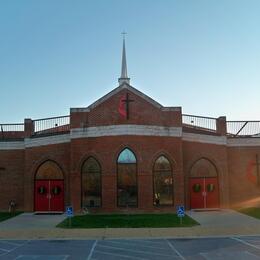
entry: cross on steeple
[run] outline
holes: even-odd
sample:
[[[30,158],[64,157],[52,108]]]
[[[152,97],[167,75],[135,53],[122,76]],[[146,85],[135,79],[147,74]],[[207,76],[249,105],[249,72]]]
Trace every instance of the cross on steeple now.
[[[126,107],[126,118],[128,121],[129,117],[129,107],[130,109],[129,105],[132,101],[133,102],[135,101],[129,98],[129,94],[127,92],[126,94],[126,98],[121,101],[124,102]]]
[[[125,35],[127,34],[124,30],[121,34],[123,35],[123,40],[125,40]]]

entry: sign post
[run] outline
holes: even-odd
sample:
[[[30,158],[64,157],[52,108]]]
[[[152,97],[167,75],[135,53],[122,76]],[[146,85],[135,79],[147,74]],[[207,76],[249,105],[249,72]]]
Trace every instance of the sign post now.
[[[73,211],[73,207],[72,206],[68,206],[67,208],[66,206],[66,212],[67,216],[69,219],[69,228],[71,228],[71,220],[74,214]]]
[[[184,206],[180,205],[182,206],[177,206],[177,214],[180,219],[180,225],[182,225],[182,219],[185,215],[185,210]]]

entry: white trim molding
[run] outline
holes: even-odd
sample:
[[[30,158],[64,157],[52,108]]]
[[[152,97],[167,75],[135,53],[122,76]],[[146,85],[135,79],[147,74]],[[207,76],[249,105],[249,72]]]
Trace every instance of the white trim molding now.
[[[0,142],[0,150],[20,150],[25,148],[24,141],[4,141]]]
[[[69,143],[70,141],[70,134],[66,134],[62,135],[58,135],[42,137],[30,138],[26,138],[25,141],[25,148],[35,147],[40,146],[50,145],[54,144]]]
[[[226,136],[221,136],[205,135],[201,134],[187,133],[183,133],[183,141],[196,142],[200,143],[204,143],[220,145],[225,145],[227,144],[227,140]]]
[[[259,146],[260,148],[260,138],[254,137],[250,137],[252,138],[229,138],[227,139],[227,143],[228,147],[241,147],[239,146],[248,147],[254,147]]]
[[[150,136],[158,136],[177,137],[181,137],[182,135],[182,128],[180,127],[166,127],[162,126],[144,125],[110,125],[106,126],[102,126],[82,128],[72,129],[71,132],[71,137],[72,139],[79,138],[96,137],[107,136],[117,136],[127,135]]]
[[[0,142],[0,150],[19,150],[27,148],[43,146],[57,144],[65,143],[69,143],[71,139],[84,138],[98,137],[111,136],[143,136],[182,137],[183,141],[199,143],[213,144],[218,145],[225,145],[228,147],[260,147],[260,138],[228,138],[225,136],[217,136],[182,132],[182,127],[169,127],[149,125],[109,125],[107,126],[102,126],[82,128],[72,129],[70,134],[57,135],[31,138],[27,138],[23,141],[6,141]]]

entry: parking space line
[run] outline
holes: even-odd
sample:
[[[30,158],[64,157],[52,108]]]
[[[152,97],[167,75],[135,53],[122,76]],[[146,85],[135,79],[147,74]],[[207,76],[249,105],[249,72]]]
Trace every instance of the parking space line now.
[[[98,247],[100,247],[114,249],[125,251],[131,252],[142,253],[152,255],[162,256],[165,257],[167,256],[168,257],[172,255],[169,255],[152,252],[149,252],[141,250],[136,250],[128,249],[117,247],[102,245],[98,245]]]
[[[208,253],[199,253],[199,255],[201,255],[204,259],[208,260],[212,260],[210,259],[212,258],[207,256]]]
[[[143,239],[141,239],[142,242],[154,244],[164,244],[163,240],[156,241],[152,241]],[[130,241],[137,242],[139,245],[139,241],[141,240],[129,239],[124,239],[124,241]]]
[[[7,255],[8,254],[12,252],[18,248],[19,248],[26,244],[30,242],[30,240],[27,240],[25,243],[21,244],[18,246],[17,246],[10,250],[8,250],[8,252],[1,254],[0,255],[1,256]]]
[[[9,252],[11,251],[6,249],[0,248],[0,249],[2,251]]]
[[[20,255],[16,257],[15,260],[26,257],[26,258],[31,257],[33,259],[38,259],[39,257],[43,257],[42,256],[47,258],[48,257],[63,257],[63,258],[62,260],[68,259],[67,258],[71,255]]]
[[[260,257],[250,252],[246,251],[244,252],[250,256],[252,256],[258,258]]]
[[[98,242],[98,240],[94,240],[96,241],[94,242],[90,252],[88,256],[87,260],[90,260],[93,254],[95,248]]]
[[[150,260],[147,258],[142,258],[133,256],[129,256],[115,253],[103,252],[104,251],[95,250],[95,252],[102,254],[114,256],[117,256],[123,258],[137,259],[140,260]]]
[[[257,240],[253,239],[247,239],[251,242],[255,242],[260,243],[260,239]]]
[[[0,240],[0,243],[3,243],[17,246],[21,245],[22,244],[10,242],[8,241]]]
[[[134,246],[138,244],[137,243],[127,242],[120,241],[116,241],[105,240],[101,242],[105,242],[112,243],[123,245],[130,245]],[[157,249],[163,249],[161,250],[165,249],[165,247],[161,247],[150,245],[151,246],[145,245],[142,244],[141,246],[143,247]],[[141,244],[139,240],[138,246],[139,245]],[[143,242],[143,240],[140,241]]]
[[[182,255],[170,242],[166,239],[165,240],[168,244],[171,249],[183,260],[185,260],[185,257],[183,256]]]
[[[260,247],[255,245],[243,240],[236,237],[229,237],[232,239],[243,244],[250,246],[256,249],[260,250]]]

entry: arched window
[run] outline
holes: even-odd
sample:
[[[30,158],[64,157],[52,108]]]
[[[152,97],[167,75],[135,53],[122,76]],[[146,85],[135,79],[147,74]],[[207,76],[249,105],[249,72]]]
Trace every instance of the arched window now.
[[[134,154],[130,149],[126,148],[119,154],[117,162],[117,202],[119,207],[137,207],[137,167],[136,158]]]
[[[35,179],[38,180],[51,180],[61,180],[64,178],[61,170],[57,163],[53,162],[55,161],[47,160],[49,161],[44,162],[38,169],[36,173]]]
[[[158,206],[163,205],[173,205],[173,183],[172,170],[171,165],[168,159],[164,156],[160,156],[156,161],[154,165],[153,173],[154,193],[154,205]]]
[[[82,167],[82,207],[100,207],[101,205],[101,189],[102,191],[101,182],[101,168],[97,160],[92,157],[89,157],[84,163]]]

